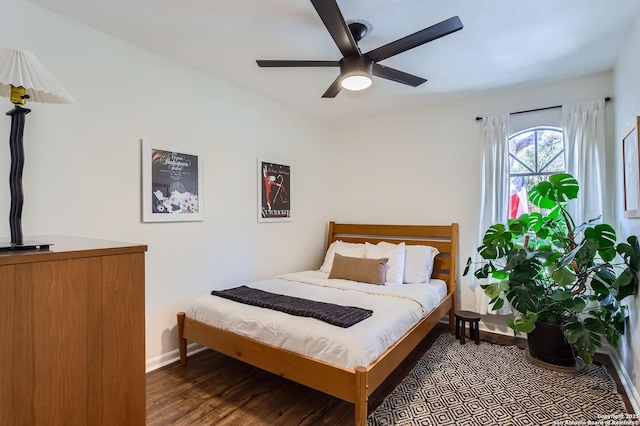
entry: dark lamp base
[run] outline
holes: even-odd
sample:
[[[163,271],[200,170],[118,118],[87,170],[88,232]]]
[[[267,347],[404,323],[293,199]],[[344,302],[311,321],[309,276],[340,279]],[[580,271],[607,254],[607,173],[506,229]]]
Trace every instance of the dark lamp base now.
[[[47,251],[52,244],[32,241],[26,241],[22,244],[18,244],[2,241],[0,244],[0,252],[14,251],[31,250],[40,250]]]

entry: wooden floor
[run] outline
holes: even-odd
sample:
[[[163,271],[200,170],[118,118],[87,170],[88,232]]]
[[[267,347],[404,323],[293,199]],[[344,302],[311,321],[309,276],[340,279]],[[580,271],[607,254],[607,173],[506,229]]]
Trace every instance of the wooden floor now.
[[[189,358],[188,365],[183,367],[175,363],[147,374],[147,426],[176,425],[229,425],[278,425],[282,426],[305,425],[344,425],[353,424],[353,405],[209,350],[207,350]],[[446,325],[440,323],[421,343],[383,385],[369,399],[369,410],[373,411],[412,368],[441,333],[449,331]],[[608,356],[596,354],[593,361],[602,363],[616,381],[619,391],[624,397],[629,413],[633,410]],[[500,344],[526,346],[526,340],[513,337],[481,332],[481,339]]]

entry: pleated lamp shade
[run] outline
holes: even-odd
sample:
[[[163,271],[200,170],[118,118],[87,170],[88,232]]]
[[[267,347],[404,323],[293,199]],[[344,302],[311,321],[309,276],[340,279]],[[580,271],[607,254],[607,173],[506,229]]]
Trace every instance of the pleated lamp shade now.
[[[60,84],[47,70],[44,66],[31,52],[24,50],[12,48],[0,48],[0,96],[10,98],[11,92],[11,86],[24,88],[27,95],[29,95],[29,101],[42,103],[65,104],[71,103],[73,99]]]

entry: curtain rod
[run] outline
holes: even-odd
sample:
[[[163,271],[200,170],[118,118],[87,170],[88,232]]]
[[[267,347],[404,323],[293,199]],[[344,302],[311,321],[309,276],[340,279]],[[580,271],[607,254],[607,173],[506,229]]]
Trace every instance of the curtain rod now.
[[[552,109],[560,108],[563,106],[561,105],[557,105],[555,106],[551,106],[547,107],[528,110],[526,110],[508,113],[511,115],[514,115],[526,113],[534,112]],[[605,102],[609,102],[611,99],[611,97],[606,97],[604,98]],[[475,120],[477,121],[481,121],[483,117],[476,117]]]

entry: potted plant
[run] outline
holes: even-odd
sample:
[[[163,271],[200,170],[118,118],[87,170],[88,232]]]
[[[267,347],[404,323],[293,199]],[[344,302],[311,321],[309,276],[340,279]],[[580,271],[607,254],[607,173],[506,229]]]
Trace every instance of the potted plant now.
[[[507,322],[514,331],[528,333],[530,353],[533,357],[554,345],[547,336],[542,338],[542,348],[535,347],[537,340],[531,338],[535,329],[539,331],[549,325],[558,330],[560,338],[567,339],[557,345],[571,348],[589,365],[592,361],[592,357],[604,337],[612,347],[617,347],[618,339],[625,332],[626,308],[622,302],[626,297],[637,294],[639,286],[640,250],[637,237],[631,236],[624,242],[616,243],[616,233],[611,225],[599,223],[599,218],[577,225],[567,210],[567,202],[577,198],[580,186],[573,176],[563,173],[550,176],[548,181],[540,182],[529,191],[530,201],[542,211],[522,215],[503,224],[492,225],[486,231],[482,243],[476,250],[483,259],[473,274],[479,279],[490,279],[488,283],[481,285],[493,309],[498,310],[507,302],[515,309],[514,317]],[[468,275],[472,262],[470,257],[463,275]],[[560,365],[567,362],[560,356]]]

